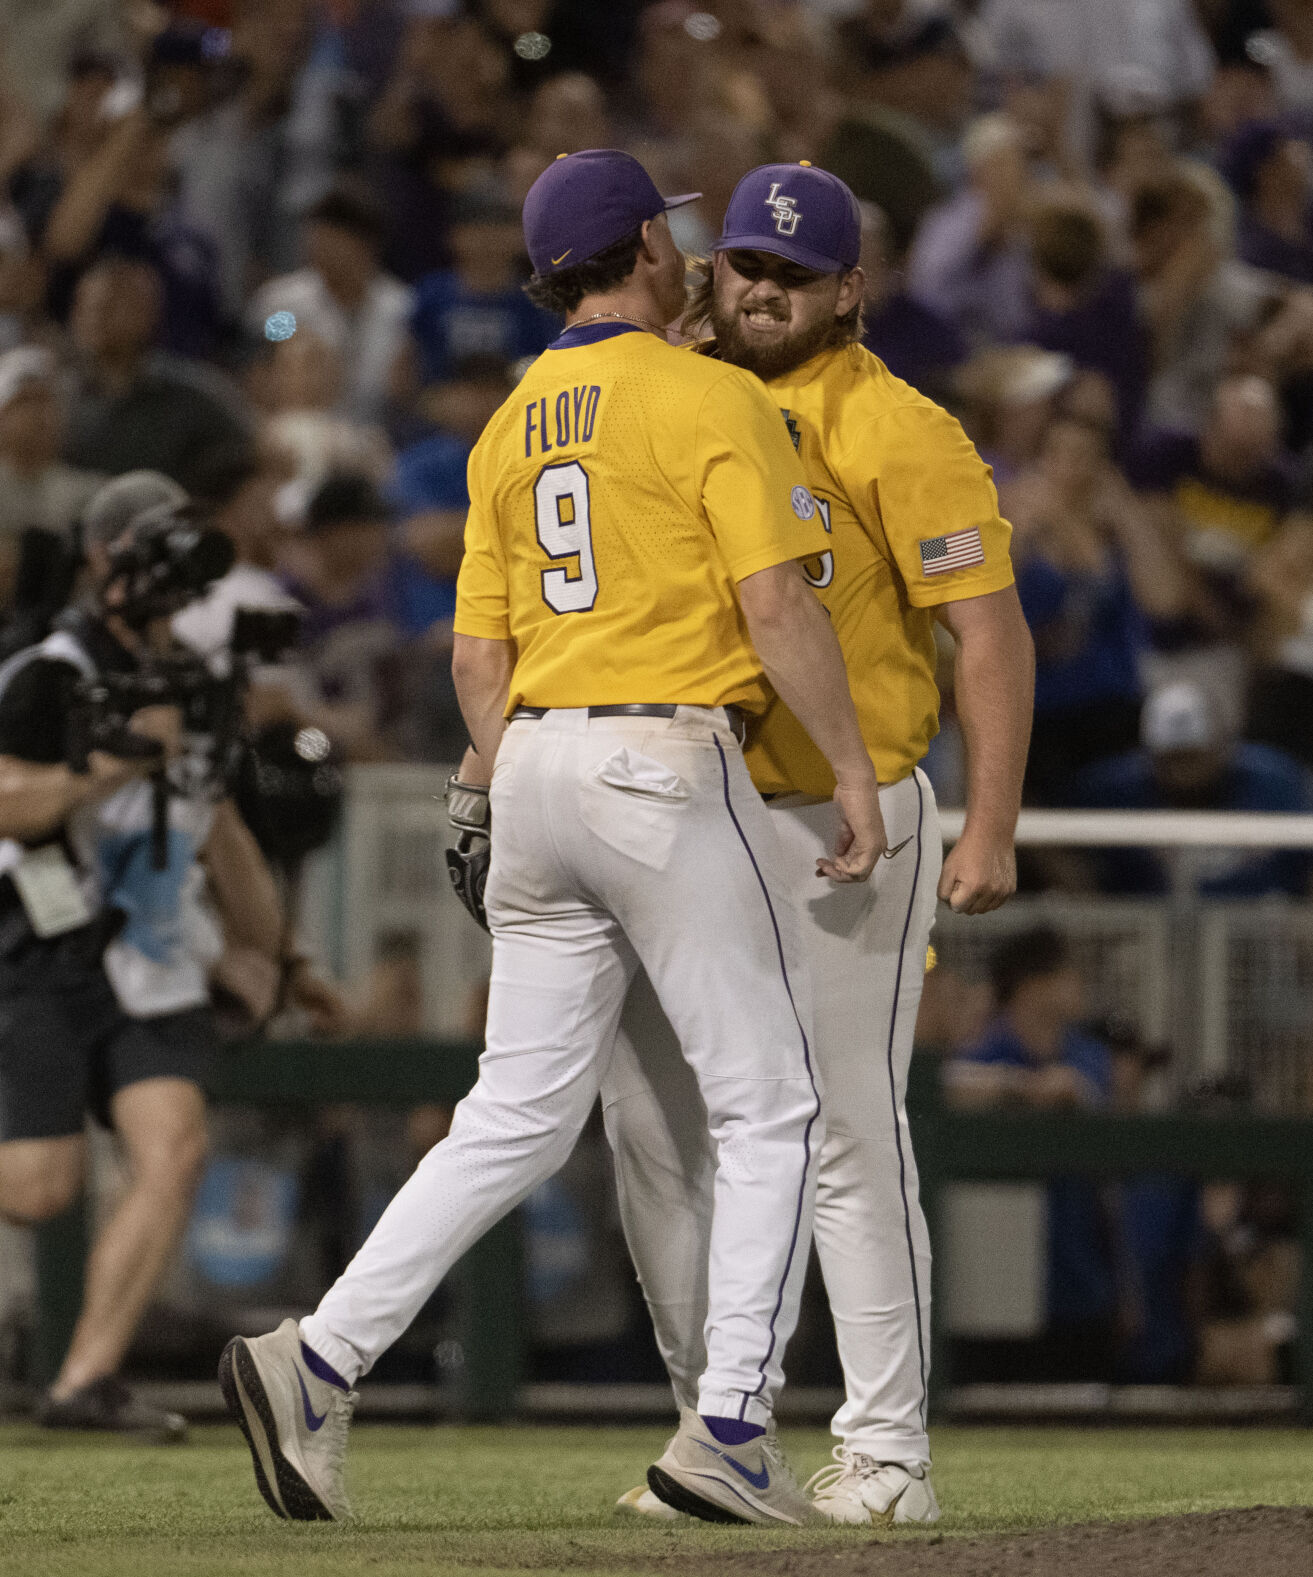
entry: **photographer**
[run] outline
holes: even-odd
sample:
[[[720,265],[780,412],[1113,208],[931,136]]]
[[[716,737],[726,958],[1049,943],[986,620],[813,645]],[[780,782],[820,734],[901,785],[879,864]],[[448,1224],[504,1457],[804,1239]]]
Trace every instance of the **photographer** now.
[[[202,1084],[218,1051],[207,975],[227,936],[277,957],[283,927],[273,883],[249,833],[222,793],[213,761],[188,727],[186,686],[171,692],[169,674],[186,675],[169,633],[170,618],[228,568],[232,551],[223,536],[199,528],[177,495],[119,481],[88,510],[86,552],[93,591],[85,604],[62,615],[53,634],[0,669],[0,1214],[33,1225],[60,1213],[79,1195],[85,1164],[83,1125],[86,1112],[116,1131],[130,1182],[92,1247],[82,1312],[68,1354],[38,1417],[49,1427],[120,1430],[164,1440],[180,1438],[184,1420],[137,1401],[115,1374],[184,1226],[207,1148]],[[201,902],[207,879],[221,925]]]

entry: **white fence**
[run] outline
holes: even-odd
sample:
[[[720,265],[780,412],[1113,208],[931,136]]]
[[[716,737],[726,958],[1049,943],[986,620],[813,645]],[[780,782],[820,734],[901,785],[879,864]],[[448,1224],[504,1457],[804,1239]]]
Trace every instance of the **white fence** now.
[[[1115,898],[1054,893],[1020,897],[994,915],[969,919],[941,910],[934,940],[944,963],[968,973],[982,972],[987,954],[1000,937],[1048,919],[1069,937],[1088,982],[1092,1012],[1128,1019],[1145,1041],[1172,1047],[1174,1084],[1231,1069],[1249,1075],[1261,1107],[1291,1111],[1313,1108],[1313,904],[1306,900],[1200,901],[1192,893],[1199,860],[1217,849],[1313,848],[1313,816],[1149,812],[1145,813],[1026,811],[1017,834],[1022,846],[1055,848],[1142,847],[1165,852],[1174,886],[1168,898]],[[400,940],[417,958],[423,989],[423,1028],[442,1033],[465,1032],[488,966],[488,940],[470,922],[449,888],[441,857],[447,834],[441,798],[447,768],[378,766],[351,772],[347,813],[337,845],[317,864],[308,892],[307,931],[350,981],[363,982],[380,956]],[[951,810],[942,813],[946,840],[959,834],[963,816]]]

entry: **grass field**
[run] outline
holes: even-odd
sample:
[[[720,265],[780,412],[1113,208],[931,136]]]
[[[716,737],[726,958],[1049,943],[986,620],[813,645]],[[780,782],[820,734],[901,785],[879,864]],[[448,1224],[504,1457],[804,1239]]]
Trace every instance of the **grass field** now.
[[[0,1426],[0,1574],[16,1577],[262,1577],[285,1574],[454,1577],[469,1572],[630,1574],[650,1564],[676,1573],[702,1566],[706,1558],[774,1546],[846,1545],[864,1540],[859,1531],[829,1528],[778,1533],[690,1524],[651,1526],[615,1521],[610,1506],[662,1448],[664,1431],[611,1428],[356,1428],[350,1454],[350,1483],[358,1519],[344,1526],[279,1524],[259,1500],[236,1429],[200,1428],[184,1448],[159,1449],[86,1438],[63,1440],[20,1425]],[[1313,1433],[1293,1431],[1055,1431],[942,1429],[935,1437],[945,1536],[1248,1506],[1306,1504],[1313,1486]],[[792,1430],[784,1438],[800,1477],[824,1463],[830,1441],[820,1430]]]

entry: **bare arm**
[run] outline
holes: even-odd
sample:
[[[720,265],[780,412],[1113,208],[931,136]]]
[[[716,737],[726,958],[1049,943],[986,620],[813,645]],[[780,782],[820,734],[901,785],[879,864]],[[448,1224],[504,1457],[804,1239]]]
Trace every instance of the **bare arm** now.
[[[95,153],[73,173],[52,212],[44,236],[44,251],[52,262],[73,262],[83,256],[100,231],[111,205],[118,199],[144,147],[154,133],[144,111],[137,110],[125,117],[107,136]]]
[[[1016,889],[1014,838],[1030,736],[1034,689],[1034,648],[1014,586],[999,591],[941,605],[937,615],[956,639],[955,693],[967,754],[967,812],[963,835],[946,857],[937,894],[956,911],[975,915],[998,908]]]
[[[88,754],[88,771],[79,774],[63,763],[49,765],[0,754],[0,838],[12,838],[31,843],[54,835],[78,807],[105,798],[137,777],[147,776],[158,762],[147,759],[124,760],[95,749]],[[176,730],[176,708],[156,707],[139,711],[132,719],[133,731],[166,744]]]
[[[275,882],[259,847],[231,801],[224,801],[218,806],[203,855],[210,886],[223,923],[226,939],[233,945],[252,949],[276,961],[282,957],[284,917]]]
[[[1191,599],[1192,583],[1179,547],[1164,532],[1159,518],[1138,499],[1120,472],[1110,468],[1100,496],[1100,514],[1119,546],[1134,598],[1147,616],[1158,621],[1180,618],[1187,612]]]
[[[92,774],[77,775],[65,764],[45,765],[28,762],[11,756],[1,756],[0,761],[0,836],[30,842],[55,833],[75,809],[91,797]]]
[[[514,648],[511,642],[457,634],[453,636],[452,672],[461,712],[473,742],[474,759],[468,751],[462,769],[462,779],[472,784],[488,785],[505,724],[505,713],[514,661]]]
[[[753,574],[738,583],[739,598],[752,640],[771,684],[828,760],[836,779],[835,797],[848,833],[832,862],[822,862],[821,872],[835,880],[866,880],[885,846],[875,773],[860,731],[839,645],[825,610],[805,582],[799,565],[789,562]]]

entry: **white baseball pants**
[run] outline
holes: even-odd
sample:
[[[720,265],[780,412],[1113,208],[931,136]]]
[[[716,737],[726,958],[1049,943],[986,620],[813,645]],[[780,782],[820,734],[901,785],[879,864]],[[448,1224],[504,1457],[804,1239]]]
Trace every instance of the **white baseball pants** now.
[[[702,1413],[765,1424],[782,1378],[781,1357],[797,1317],[812,1221],[816,1166],[823,1133],[810,1055],[811,997],[776,833],[721,711],[680,707],[674,718],[592,718],[576,708],[510,723],[498,756],[492,785],[493,853],[486,900],[494,941],[486,1043],[477,1085],[456,1110],[450,1134],[425,1157],[314,1315],[301,1322],[304,1340],[352,1382],[403,1332],[459,1255],[568,1158],[606,1075],[625,996],[640,966],[650,981],[691,1069],[700,1139],[710,1156],[699,1241],[706,1359],[687,1385]]]
[[[845,1377],[846,1400],[832,1424],[844,1444],[881,1461],[912,1463],[930,1460],[925,1417],[929,1356],[930,1250],[905,1111],[906,1085],[942,858],[937,810],[929,780],[920,771],[880,792],[889,850],[866,885],[834,886],[814,876],[815,859],[833,846],[834,806],[775,800],[769,814],[779,833],[803,930],[814,996],[815,1052],[827,1129],[819,1170],[815,1234]],[[630,996],[602,1093],[607,1133],[615,1153],[622,1221],[680,1405],[689,1403],[702,1362],[708,1203],[712,1169],[698,1093],[653,995],[640,976]]]

